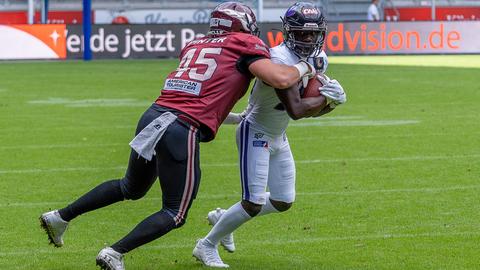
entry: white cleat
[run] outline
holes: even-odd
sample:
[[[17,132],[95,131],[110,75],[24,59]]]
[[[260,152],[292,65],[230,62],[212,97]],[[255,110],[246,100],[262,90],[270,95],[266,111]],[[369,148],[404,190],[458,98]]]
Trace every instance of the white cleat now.
[[[234,242],[233,233],[231,233],[227,235],[222,239],[221,239],[220,243],[224,248],[226,250],[232,254],[235,250],[235,246]],[[209,212],[207,216],[210,225],[214,226],[226,211],[225,209],[217,208],[218,209]]]
[[[222,261],[220,257],[216,246],[211,244],[207,240],[203,239],[198,239],[195,247],[193,251],[193,255],[197,260],[202,262],[205,266],[216,268],[226,268],[230,267]]]
[[[56,247],[60,247],[64,245],[63,235],[68,227],[68,222],[62,219],[57,210],[53,211],[47,212],[41,215],[39,219],[40,219],[41,227],[45,230],[47,234],[51,244],[52,244]]]
[[[96,265],[100,267],[101,269],[106,270],[125,270],[123,255],[120,253],[114,250],[110,247],[106,247],[100,251],[96,258]]]

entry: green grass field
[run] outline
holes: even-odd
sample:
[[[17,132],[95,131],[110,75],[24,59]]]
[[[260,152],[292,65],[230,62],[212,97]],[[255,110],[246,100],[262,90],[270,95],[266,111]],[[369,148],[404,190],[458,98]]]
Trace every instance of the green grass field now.
[[[288,132],[297,165],[297,201],[289,212],[257,218],[236,231],[237,252],[231,254],[221,251],[222,258],[234,269],[373,269],[479,269],[480,244],[480,83],[480,56],[331,57],[328,74],[341,82],[348,94],[348,102],[326,117],[292,122]],[[142,61],[44,62],[2,62],[0,68],[0,269],[44,269],[52,270],[95,269],[95,257],[99,250],[119,239],[141,220],[161,207],[160,188],[156,183],[144,199],[133,202],[123,202],[82,216],[72,222],[65,239],[66,245],[58,250],[49,245],[46,236],[39,226],[38,217],[42,212],[64,206],[102,181],[122,177],[128,157],[130,141],[139,116],[157,96],[167,72],[177,65],[175,60]],[[227,207],[239,200],[240,188],[233,126],[223,126],[214,142],[201,145],[202,185],[185,227],[126,255],[126,269],[205,269],[190,256],[196,240],[210,229],[204,216],[215,207]],[[246,103],[244,98],[235,109],[240,111]]]

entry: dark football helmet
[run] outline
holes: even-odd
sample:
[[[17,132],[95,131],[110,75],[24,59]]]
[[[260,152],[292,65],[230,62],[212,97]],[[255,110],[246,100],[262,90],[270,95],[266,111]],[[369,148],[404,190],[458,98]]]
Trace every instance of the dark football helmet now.
[[[288,8],[283,18],[281,17],[283,24],[284,41],[287,47],[292,50],[301,58],[305,58],[310,56],[315,52],[319,54],[324,43],[326,35],[327,23],[322,11],[318,7],[311,3],[307,2],[297,2]]]
[[[258,27],[256,22],[256,18],[251,8],[241,3],[233,2],[225,2],[220,4],[211,12],[210,23],[210,27],[209,34],[220,34],[226,32],[242,32],[252,34],[258,36],[259,32]]]

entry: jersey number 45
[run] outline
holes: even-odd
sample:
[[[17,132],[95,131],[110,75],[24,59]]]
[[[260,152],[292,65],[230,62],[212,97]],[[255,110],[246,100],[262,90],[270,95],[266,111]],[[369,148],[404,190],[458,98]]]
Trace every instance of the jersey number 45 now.
[[[188,71],[188,78],[199,81],[206,81],[212,77],[217,67],[217,63],[214,57],[207,57],[210,55],[220,55],[223,48],[204,48],[199,51],[198,56],[193,64],[192,61],[196,54],[198,48],[194,48],[187,51],[181,60],[179,67],[175,76],[177,78],[181,77],[184,73]],[[198,65],[206,65],[206,71],[202,74],[198,74]]]

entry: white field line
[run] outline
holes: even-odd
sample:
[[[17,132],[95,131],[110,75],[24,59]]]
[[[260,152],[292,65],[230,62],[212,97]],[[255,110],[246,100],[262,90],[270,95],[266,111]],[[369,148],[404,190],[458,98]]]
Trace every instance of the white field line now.
[[[341,127],[345,126],[349,127],[364,126],[391,126],[402,125],[417,124],[421,122],[417,120],[352,120],[350,121],[325,121],[309,122],[295,123],[289,124],[289,126],[296,127],[300,127],[323,126],[328,126]]]
[[[421,55],[423,56],[415,55],[410,55],[401,57],[391,56],[343,56],[335,57],[337,56],[330,57],[329,62],[334,64],[364,65],[369,65],[376,66],[375,68],[381,69],[381,66],[387,66],[406,67],[408,66],[417,68],[428,67],[432,67],[439,68],[437,67],[460,68],[480,68],[480,61],[474,59],[480,59],[478,55],[466,55],[459,57],[455,55]],[[470,59],[467,63],[466,59]]]
[[[325,121],[309,122],[293,123],[288,126],[300,128],[316,126],[323,127],[347,127],[380,126],[393,126],[404,125],[417,124],[421,122],[418,120],[351,120],[347,121]],[[31,130],[36,131],[47,131],[58,130],[63,132],[66,130],[105,130],[105,127],[100,127],[85,126],[79,125],[77,126],[53,127],[31,127]],[[134,125],[117,125],[109,127],[110,130],[117,129],[135,129]],[[10,128],[5,130],[5,132],[21,132],[25,129],[19,128]]]
[[[376,240],[380,241],[389,240],[410,239],[431,238],[480,236],[480,232],[475,231],[473,232],[450,232],[440,233],[436,232],[412,234],[375,234],[363,235],[341,236],[335,236],[313,237],[300,239],[284,240],[273,240],[266,241],[262,240],[250,241],[245,245],[254,246],[282,245],[289,244],[299,244],[323,242],[355,241],[368,240]],[[96,248],[70,249],[55,249],[51,247],[47,248],[26,249],[10,252],[0,252],[0,257],[19,256],[41,254],[51,254],[53,257],[55,253],[69,254],[84,253],[93,253],[98,251],[100,247]],[[178,244],[168,244],[142,247],[142,249],[151,250],[178,249],[190,249],[194,247],[194,243],[187,243],[183,242]]]
[[[297,195],[304,196],[315,196],[336,195],[334,196],[343,195],[369,194],[376,193],[416,193],[414,192],[423,193],[439,193],[447,191],[466,190],[480,189],[480,185],[469,185],[467,186],[460,186],[442,187],[434,188],[436,187],[415,188],[393,189],[364,190],[339,191],[325,192],[298,192]]]
[[[74,100],[67,98],[61,98],[51,97],[44,100],[32,100],[27,102],[28,104],[51,105],[62,105],[68,107],[127,107],[138,106],[145,107],[152,103],[151,102],[134,99],[130,98],[118,99],[86,99]]]
[[[338,118],[328,117],[320,119],[311,119],[303,120],[291,123],[290,126],[300,128],[314,126],[333,126],[337,127],[348,126],[346,127],[355,126],[384,126],[417,124],[421,121],[417,120],[362,120],[363,116],[345,116],[343,117],[339,116]],[[68,130],[88,130],[105,129],[105,127],[98,127],[86,126],[76,125],[78,126],[54,127],[31,127],[31,129],[36,131],[49,130],[59,130],[63,131]],[[135,127],[132,125],[117,125],[115,126],[109,127],[110,130],[115,129],[132,129]],[[6,132],[23,131],[19,128],[12,128],[3,130]],[[230,125],[231,127],[236,126],[234,125]]]
[[[61,127],[57,125],[58,126],[50,126],[34,127],[30,127],[31,132],[46,131],[60,131],[62,132],[76,130],[88,131],[105,130],[109,130],[111,131],[117,129],[126,129],[133,130],[135,129],[136,121],[135,124],[129,125],[119,125],[109,126],[108,128],[103,126],[93,126],[85,125],[69,126]],[[11,127],[13,128],[4,129],[0,129],[0,132],[2,132],[11,134],[17,132],[24,132],[26,128],[22,127]]]
[[[325,159],[305,160],[301,160],[295,162],[299,164],[321,163],[325,163],[348,162],[360,162],[383,161],[414,161],[437,160],[441,160],[448,159],[452,160],[457,159],[472,158],[476,158],[480,157],[480,154],[473,154],[469,155],[455,155],[447,156],[449,155],[429,156],[417,156],[395,157],[388,157],[382,158],[383,157],[374,158],[356,158],[334,159]]]
[[[424,138],[426,137],[443,136],[447,137],[453,135],[446,133],[425,133],[417,134],[419,133],[399,134],[393,134],[371,135],[341,135],[331,134],[331,136],[327,133],[320,135],[321,140],[325,140],[327,138],[334,138],[338,141],[345,139],[362,139],[388,138],[405,138],[420,137]],[[304,136],[306,137],[295,136],[295,138],[290,140],[290,145],[298,141],[307,141],[314,140],[318,141],[320,137],[310,136],[312,137]],[[469,133],[460,134],[455,132],[455,136],[471,136],[480,134],[480,132],[471,132]],[[223,140],[216,140],[219,141],[231,141],[230,140]]]
[[[414,188],[392,189],[363,190],[339,191],[329,191],[307,192],[296,192],[297,196],[337,196],[347,196],[367,194],[378,194],[401,193],[439,193],[451,191],[468,190],[480,189],[480,185],[469,185],[465,186],[437,187]],[[69,203],[66,201],[54,201],[48,202],[42,201],[44,202],[22,202],[0,203],[0,208],[20,207],[19,208],[25,207],[52,206],[63,205]],[[203,195],[199,194],[197,199],[208,200],[213,200],[227,198],[240,198],[241,194],[219,194]],[[161,201],[163,198],[145,198],[144,201]]]
[[[421,102],[415,103],[414,102],[410,103],[350,103],[346,105],[351,109],[354,108],[354,109],[365,108],[371,109],[373,107],[383,108],[384,107],[391,108],[393,107],[400,108],[404,107],[409,109],[411,111],[413,107],[417,109],[428,108],[434,108],[442,106],[456,106],[460,107],[471,106],[475,106],[479,104],[467,101],[454,101],[450,102],[446,101],[445,102],[425,103]],[[443,111],[438,112],[436,111],[431,114],[429,112],[428,116],[443,115],[449,115]]]
[[[132,125],[136,124],[138,120],[137,118],[141,117],[140,113],[124,112],[115,112],[115,115],[111,115],[107,118],[111,121],[112,120],[119,120],[132,119]],[[69,115],[49,115],[47,116],[42,116],[41,120],[42,119],[57,120],[71,120],[75,118],[75,116]],[[35,114],[30,113],[28,114],[23,114],[15,115],[15,120],[25,120],[34,119],[38,120],[39,116]],[[11,115],[2,115],[1,114],[0,119],[12,119]],[[93,118],[81,119],[84,121],[93,120],[94,122],[95,118],[92,117]],[[97,124],[96,121],[95,123],[91,123],[93,124]]]
[[[66,148],[64,149],[73,148],[95,148],[112,147],[123,146],[128,147],[128,142],[126,141],[122,143],[109,143],[87,144],[76,143],[58,144],[51,144],[23,145],[18,145],[0,146],[0,150],[28,149],[49,149]],[[359,139],[382,138],[388,137],[391,138],[404,138],[419,137],[419,134],[399,134],[377,135],[364,135],[360,136],[356,135],[342,135],[332,134],[334,135],[328,133],[320,135],[323,140],[330,137],[334,138],[338,141],[345,139]],[[309,137],[307,136],[305,137],[295,136],[295,138],[290,141],[291,144],[300,141],[304,141],[317,140],[320,138],[313,136]],[[422,133],[420,137],[437,136],[450,136],[450,134],[442,133]],[[219,143],[231,143],[235,140],[233,136],[231,139],[217,139],[213,142],[216,144]],[[480,132],[472,132],[467,134],[457,133],[454,135],[459,136],[473,135],[480,134]]]
[[[97,148],[121,146],[128,146],[127,142],[123,143],[112,143],[90,144],[59,144],[37,145],[26,145],[4,146],[0,146],[0,150],[26,149],[46,149],[67,148]]]
[[[298,164],[327,163],[352,162],[361,162],[384,161],[416,161],[439,160],[456,160],[461,159],[476,158],[480,157],[480,154],[469,154],[471,155],[431,156],[417,156],[395,157],[362,158],[329,159],[298,160],[295,162]],[[8,169],[0,170],[0,175],[5,174],[14,174],[37,173],[52,173],[59,172],[82,171],[93,171],[116,170],[122,170],[126,169],[126,166],[116,166],[112,167],[83,167],[61,168],[37,169]],[[239,165],[236,163],[206,163],[201,165],[201,167],[232,167]]]
[[[118,166],[116,167],[82,167],[66,168],[62,168],[40,169],[32,169],[4,170],[0,170],[0,175],[3,174],[18,174],[39,173],[49,173],[64,172],[83,171],[87,171],[120,170],[125,170],[127,166]]]

